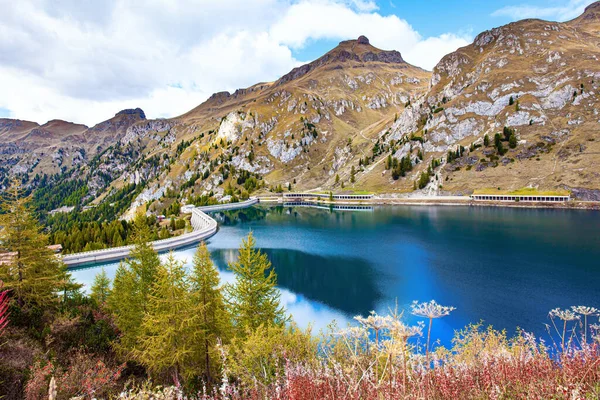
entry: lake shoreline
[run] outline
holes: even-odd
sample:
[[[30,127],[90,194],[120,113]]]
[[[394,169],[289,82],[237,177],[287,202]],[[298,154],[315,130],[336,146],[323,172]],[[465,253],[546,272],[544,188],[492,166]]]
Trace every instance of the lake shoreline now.
[[[310,201],[316,204],[327,205],[357,205],[377,206],[397,205],[420,206],[461,206],[484,207],[523,208],[541,209],[590,210],[600,210],[600,202],[572,200],[568,202],[554,202],[550,203],[536,202],[483,201],[475,201],[468,197],[451,196],[445,197],[386,198],[379,197],[366,201],[328,201],[330,200]],[[270,196],[272,197],[259,197],[260,203],[267,204],[283,204],[286,202],[280,197]]]

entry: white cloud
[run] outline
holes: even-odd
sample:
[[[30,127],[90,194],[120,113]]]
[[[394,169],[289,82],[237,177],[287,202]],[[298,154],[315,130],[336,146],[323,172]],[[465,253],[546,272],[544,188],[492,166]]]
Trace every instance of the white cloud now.
[[[405,60],[413,64],[418,65],[431,71],[435,65],[440,61],[442,57],[454,51],[471,43],[470,35],[466,34],[444,34],[438,37],[431,37],[420,41],[410,49],[403,54]]]
[[[508,17],[514,20],[519,20],[527,18],[533,18],[548,19],[560,21],[565,21],[573,19],[581,15],[587,6],[594,2],[594,0],[570,0],[566,1],[561,1],[562,5],[549,5],[545,7],[534,6],[526,4],[524,4],[517,6],[508,6],[497,10],[492,13],[492,16]]]
[[[55,117],[93,125],[110,117],[123,108],[142,107],[150,118],[177,116],[196,106],[214,92],[245,87],[263,81],[274,80],[299,64],[292,52],[317,39],[346,40],[365,34],[376,47],[400,50],[409,62],[430,69],[445,54],[470,41],[465,35],[446,34],[435,38],[423,38],[409,23],[394,15],[384,16],[378,13],[376,2],[369,0],[110,0],[99,2],[64,0],[58,3],[52,0],[0,0],[0,109],[9,109],[12,117],[43,122]]]

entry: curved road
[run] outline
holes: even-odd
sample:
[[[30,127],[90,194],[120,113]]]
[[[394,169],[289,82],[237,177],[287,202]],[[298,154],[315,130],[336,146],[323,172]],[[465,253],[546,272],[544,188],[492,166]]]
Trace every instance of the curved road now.
[[[170,238],[152,242],[154,249],[158,252],[164,252],[192,245],[207,239],[215,234],[218,229],[217,222],[205,212],[231,210],[245,208],[249,207],[259,202],[258,198],[252,198],[243,202],[223,204],[195,208],[192,212],[191,224],[193,229],[192,232]],[[77,268],[85,265],[118,261],[127,258],[133,246],[125,246],[86,252],[70,254],[63,256],[63,261],[69,269]]]

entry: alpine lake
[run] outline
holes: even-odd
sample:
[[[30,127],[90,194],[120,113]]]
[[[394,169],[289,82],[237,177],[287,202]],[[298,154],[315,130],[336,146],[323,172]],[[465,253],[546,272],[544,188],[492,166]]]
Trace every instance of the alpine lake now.
[[[372,310],[384,315],[397,307],[409,323],[416,323],[417,319],[410,314],[410,306],[414,300],[427,301],[434,299],[439,303],[457,308],[450,316],[434,321],[431,337],[449,346],[455,330],[480,321],[497,329],[506,329],[510,336],[519,328],[547,339],[548,312],[555,307],[564,308],[579,305],[600,307],[600,212],[592,211],[488,207],[384,206],[367,207],[357,210],[336,210],[332,208],[301,205],[258,205],[250,208],[211,214],[219,223],[219,232],[207,241],[214,262],[219,268],[223,282],[232,282],[234,278],[227,265],[236,259],[240,241],[252,231],[261,250],[267,253],[277,274],[282,303],[300,327],[312,326],[314,331],[324,329],[334,321],[341,328],[352,322],[355,315],[368,315]],[[102,267],[112,279],[118,264],[91,265],[71,272],[74,278],[88,288]],[[191,263],[195,247],[174,251],[176,258]]]

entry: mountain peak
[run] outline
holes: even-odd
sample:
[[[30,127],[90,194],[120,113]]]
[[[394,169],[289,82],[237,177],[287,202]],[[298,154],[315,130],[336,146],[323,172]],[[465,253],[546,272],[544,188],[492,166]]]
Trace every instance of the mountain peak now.
[[[572,21],[578,23],[584,22],[582,23],[597,23],[600,18],[600,0],[591,4],[585,8],[584,13]]]
[[[357,43],[360,44],[365,44],[369,45],[370,44],[369,40],[366,36],[362,35],[357,39]]]
[[[587,7],[585,9],[584,14],[589,13],[600,13],[600,1],[598,1],[591,4]]]
[[[361,63],[367,63],[376,62],[390,64],[406,64],[399,52],[394,50],[388,51],[379,49],[371,45],[369,39],[362,34],[357,40],[351,40],[341,41],[338,46],[331,50],[321,57],[311,63],[303,65],[294,69],[289,73],[280,78],[277,84],[285,83],[299,78],[314,70],[323,66],[335,64],[337,69],[341,65],[348,62]]]
[[[115,117],[121,115],[137,115],[142,119],[146,119],[146,117],[144,111],[140,108],[136,108],[134,109],[126,109],[119,111],[116,115],[115,113]]]

